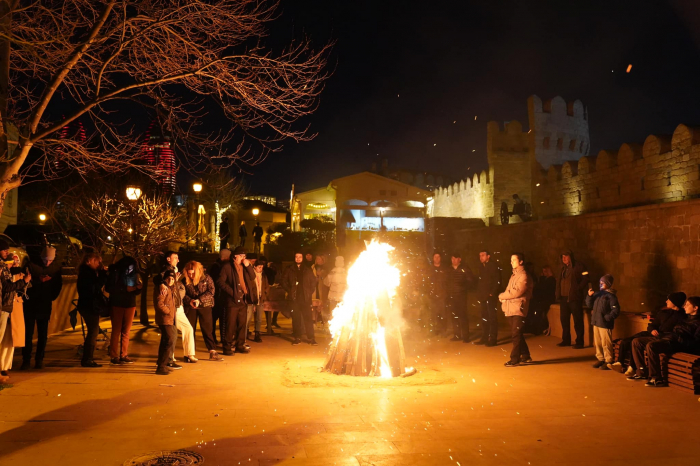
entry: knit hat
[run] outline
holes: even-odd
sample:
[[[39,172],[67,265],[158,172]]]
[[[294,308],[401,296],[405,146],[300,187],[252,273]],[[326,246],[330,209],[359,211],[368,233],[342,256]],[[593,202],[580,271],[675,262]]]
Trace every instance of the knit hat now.
[[[0,251],[7,250],[9,250],[10,246],[6,240],[0,238]]]
[[[607,274],[605,275],[604,275],[600,278],[600,282],[604,283],[608,289],[611,288],[614,281],[613,275]]]
[[[44,259],[53,261],[54,259],[55,261],[56,254],[56,250],[54,247],[50,246],[46,246],[42,251],[40,256]]]
[[[231,250],[229,249],[224,249],[220,250],[220,259],[223,261],[229,260],[231,255]]]
[[[246,253],[245,248],[239,246],[234,249],[234,251],[230,254],[233,256],[241,255],[245,255]]]
[[[176,273],[172,270],[168,270],[163,273],[163,282],[164,284],[166,280],[171,277],[173,278],[176,278]]]
[[[667,299],[671,301],[672,302],[674,306],[678,307],[679,309],[682,308],[687,298],[686,294],[683,292],[675,292],[668,295]]]

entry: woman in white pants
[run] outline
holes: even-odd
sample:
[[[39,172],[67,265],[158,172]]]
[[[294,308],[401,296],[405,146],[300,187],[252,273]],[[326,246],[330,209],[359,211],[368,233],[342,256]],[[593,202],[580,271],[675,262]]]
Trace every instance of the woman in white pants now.
[[[182,281],[178,281],[177,286],[179,298],[175,303],[177,307],[176,314],[176,328],[182,335],[182,341],[184,357],[184,362],[189,363],[195,363],[199,360],[195,356],[195,348],[194,331],[185,313],[182,301],[185,295],[185,287]],[[174,353],[171,358],[174,360]]]

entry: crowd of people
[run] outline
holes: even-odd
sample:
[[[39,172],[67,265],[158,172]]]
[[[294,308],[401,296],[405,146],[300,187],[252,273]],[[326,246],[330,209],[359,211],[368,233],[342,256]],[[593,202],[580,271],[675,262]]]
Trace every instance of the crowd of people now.
[[[551,267],[543,266],[541,277],[536,277],[532,265],[526,262],[523,253],[513,253],[510,258],[511,275],[506,285],[502,286],[500,268],[492,262],[490,251],[481,251],[479,255],[479,272],[476,277],[467,266],[463,265],[461,255],[457,253],[451,254],[451,264],[446,267],[442,265],[442,255],[436,251],[424,283],[428,314],[427,319],[437,336],[448,332],[452,341],[471,342],[467,305],[469,294],[481,307],[480,339],[473,344],[491,346],[498,345],[498,308],[508,320],[512,344],[510,358],[505,367],[515,367],[533,362],[524,334],[528,332],[539,333],[548,327],[547,312],[552,304],[559,303],[562,339],[556,346],[584,349],[584,305],[591,310],[591,321],[597,361],[592,366],[597,369],[618,371],[625,374],[629,380],[646,380],[646,386],[661,387],[669,384],[662,374],[660,357],[678,352],[700,354],[700,297],[687,297],[682,291],[669,294],[664,308],[651,315],[648,330],[621,340],[618,359],[615,359],[612,334],[615,320],[620,314],[620,304],[613,286],[614,278],[611,274],[602,275],[598,283],[598,291],[593,289],[586,265],[576,259],[572,250],[561,253],[561,265],[558,275],[554,278]],[[575,340],[571,338],[571,319],[574,323]],[[448,319],[452,320],[453,326],[447,324]]]

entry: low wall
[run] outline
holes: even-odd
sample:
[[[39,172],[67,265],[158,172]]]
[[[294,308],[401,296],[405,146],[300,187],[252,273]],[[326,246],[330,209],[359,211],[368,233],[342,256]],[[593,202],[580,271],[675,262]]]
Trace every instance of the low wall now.
[[[545,265],[550,265],[556,274],[560,267],[560,253],[567,249],[574,250],[577,259],[587,264],[595,289],[600,276],[610,272],[615,278],[614,288],[618,291],[621,310],[634,313],[649,312],[662,306],[667,295],[674,291],[683,291],[690,296],[700,294],[700,199],[631,208],[516,224],[459,230],[451,227],[453,223],[432,219],[434,223],[440,225],[439,231],[430,230],[431,242],[438,248],[448,252],[456,249],[463,254],[463,262],[477,271],[479,250],[487,249],[492,252],[492,260],[497,261],[504,270],[502,279],[506,280],[510,273],[509,261],[511,252],[524,252],[527,261],[532,262],[537,272]]]
[[[648,320],[644,319],[641,314],[623,313],[615,321],[615,327],[613,330],[613,339],[628,337],[647,329]],[[562,328],[560,320],[560,306],[556,304],[551,306],[547,315],[550,327],[550,335],[561,338],[562,334]],[[584,341],[587,346],[593,346],[593,337],[590,310],[584,308]],[[572,341],[575,337],[573,319],[571,319],[571,327]]]

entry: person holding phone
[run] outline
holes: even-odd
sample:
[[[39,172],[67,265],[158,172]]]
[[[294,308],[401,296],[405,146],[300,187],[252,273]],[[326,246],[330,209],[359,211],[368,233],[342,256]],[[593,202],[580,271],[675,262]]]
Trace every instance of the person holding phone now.
[[[130,331],[135,313],[136,305],[136,296],[141,293],[142,284],[138,276],[138,267],[135,259],[129,256],[125,256],[109,268],[109,275],[106,288],[109,294],[110,316],[112,327],[110,346],[111,365],[131,364],[135,361],[127,356],[130,337]]]
[[[6,261],[11,259],[9,248],[9,244],[0,238],[0,279],[2,302],[2,307],[0,311],[0,342],[4,341],[7,332],[11,332],[11,315],[13,310],[15,298],[17,293],[24,293],[28,287],[32,277],[29,269],[24,276],[15,281],[8,265]],[[1,380],[8,376],[0,376]]]

